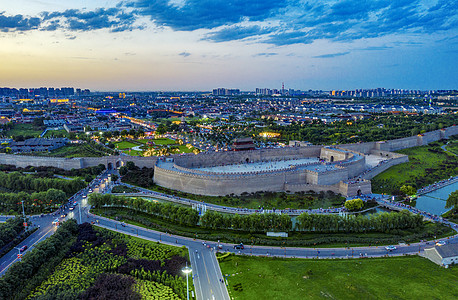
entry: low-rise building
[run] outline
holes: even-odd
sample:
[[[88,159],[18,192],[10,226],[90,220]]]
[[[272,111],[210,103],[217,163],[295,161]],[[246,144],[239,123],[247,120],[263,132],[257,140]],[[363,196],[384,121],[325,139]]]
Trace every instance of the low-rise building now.
[[[20,141],[12,142],[8,145],[14,153],[31,152],[36,152],[51,151],[59,148],[65,146],[68,142],[68,138],[32,138],[24,141]]]
[[[425,257],[429,259],[433,262],[439,265],[444,266],[448,266],[452,264],[458,264],[458,244],[446,244],[438,247],[438,245],[432,248],[425,249]]]

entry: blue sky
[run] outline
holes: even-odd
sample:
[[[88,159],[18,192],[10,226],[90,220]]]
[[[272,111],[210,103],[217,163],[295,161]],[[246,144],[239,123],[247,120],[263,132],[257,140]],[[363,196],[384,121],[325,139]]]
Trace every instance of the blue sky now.
[[[1,7],[0,16],[0,86],[75,86],[97,90],[208,90],[218,87],[239,88],[243,90],[253,90],[257,87],[280,88],[283,81],[288,89],[334,89],[345,90],[359,88],[458,89],[458,0],[374,0],[370,1],[240,0],[133,0],[113,1],[0,0]]]

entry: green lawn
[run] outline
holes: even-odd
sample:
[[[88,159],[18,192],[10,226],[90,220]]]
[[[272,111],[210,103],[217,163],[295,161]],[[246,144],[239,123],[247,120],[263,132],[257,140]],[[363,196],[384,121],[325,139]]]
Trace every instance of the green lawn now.
[[[127,150],[123,151],[123,152],[131,156],[142,156],[143,152],[142,151],[134,150]]]
[[[194,147],[193,147],[190,149],[185,146],[187,145],[182,145],[178,146],[178,147],[181,153],[191,153],[193,151]]]
[[[108,153],[97,149],[86,143],[84,144],[72,144],[62,147],[50,152],[34,152],[30,155],[39,156],[65,157],[69,158],[74,157],[100,157],[109,155]]]
[[[5,132],[4,133],[5,136],[16,136],[20,135],[25,136],[32,136],[37,137],[41,134],[43,130],[35,130],[32,124],[21,124],[17,123],[15,124],[14,124],[12,129]]]
[[[153,139],[152,141],[157,145],[168,145],[177,144],[177,141],[171,139],[165,138],[160,138],[158,139]]]
[[[288,208],[295,209],[310,209],[319,208],[340,207],[344,204],[345,198],[337,195],[328,193],[320,194],[312,194],[304,193],[288,194],[281,192],[260,192],[251,194],[236,196],[210,196],[191,194],[165,188],[156,185],[151,187],[146,187],[152,190],[185,198],[221,205],[235,207],[252,208],[257,209],[262,206],[266,209],[284,209]]]
[[[400,164],[392,167],[376,176],[372,180],[372,191],[378,193],[385,192],[392,193],[400,188],[404,184],[412,186],[417,189],[428,185],[440,180],[445,179],[458,174],[458,158],[452,154],[443,151],[439,146],[445,144],[437,142],[427,146],[415,147],[398,151],[398,153],[409,155],[409,162]]]
[[[229,292],[232,299],[254,300],[259,299],[400,299],[458,299],[458,294],[458,268],[445,269],[438,266],[426,259],[417,256],[388,258],[337,260],[318,260],[265,258],[242,256],[229,256],[221,261],[220,264],[223,275],[228,275]]]
[[[451,141],[446,147],[447,150],[454,153],[454,154],[458,155],[458,141]]]
[[[119,148],[117,149],[122,150],[132,148],[138,146],[138,145],[127,141],[124,141],[120,142],[114,144]]]
[[[62,129],[60,130],[53,130],[47,131],[44,137],[48,137],[63,136],[65,137],[68,134],[66,130]]]

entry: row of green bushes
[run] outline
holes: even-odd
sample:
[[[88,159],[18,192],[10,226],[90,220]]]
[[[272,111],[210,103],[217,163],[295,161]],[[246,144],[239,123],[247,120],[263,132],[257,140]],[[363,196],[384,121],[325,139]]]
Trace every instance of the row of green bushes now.
[[[15,239],[24,229],[23,222],[25,221],[21,218],[13,218],[15,219],[10,219],[8,220],[4,223],[0,223],[0,249]]]
[[[191,227],[187,227],[171,226],[149,214],[141,212],[136,212],[127,208],[104,208],[95,212],[95,213],[113,218],[115,216],[143,225],[147,228],[165,232],[172,234],[205,240],[218,240],[229,243],[240,243],[257,245],[278,246],[310,246],[328,244],[356,244],[360,245],[391,244],[395,244],[402,240],[406,242],[414,241],[447,235],[453,232],[451,229],[440,224],[428,223],[425,227],[402,230],[398,229],[393,229],[386,233],[322,233],[295,231],[291,233],[289,238],[270,238],[265,236],[265,233],[253,233],[241,231],[206,229]]]
[[[21,201],[24,200],[24,209],[26,214],[33,214],[47,212],[52,210],[66,202],[67,196],[63,191],[51,188],[51,189],[41,192],[36,192],[29,194],[25,192],[13,193],[0,193],[0,213],[14,214],[18,214],[22,212],[22,205]]]
[[[205,228],[218,229],[228,229],[255,232],[261,232],[274,231],[279,232],[290,231],[292,228],[292,221],[290,216],[283,214],[274,214],[276,213],[262,214],[239,215],[237,214],[223,214],[209,210],[202,216],[200,225]]]
[[[132,209],[138,211],[146,212],[153,215],[166,219],[171,220],[183,225],[196,226],[199,220],[199,216],[197,211],[191,208],[187,207],[174,205],[170,203],[162,203],[145,200],[141,198],[130,198],[122,196],[117,196],[110,194],[91,194],[89,197],[89,203],[96,208],[100,208],[104,206],[123,207]]]
[[[67,194],[67,196],[72,195],[87,185],[81,180],[67,180],[55,178],[37,178],[30,174],[24,174],[17,172],[6,173],[4,172],[0,172],[0,186],[13,192],[27,191],[30,192],[39,192],[46,191],[53,188],[61,190]]]
[[[356,215],[358,216],[350,215],[345,216],[335,215],[313,214],[303,213],[296,218],[296,228],[303,231],[325,232],[329,233],[334,232],[368,232],[372,231],[377,232],[388,232],[394,229],[402,229],[422,227],[423,225],[423,217],[417,214],[413,214],[406,210],[400,212],[396,212],[375,214],[368,216]]]

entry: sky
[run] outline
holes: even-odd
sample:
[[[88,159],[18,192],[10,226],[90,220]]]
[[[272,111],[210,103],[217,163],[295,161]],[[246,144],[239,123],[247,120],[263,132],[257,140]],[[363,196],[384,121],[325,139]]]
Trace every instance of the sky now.
[[[286,88],[305,90],[348,90],[361,88],[458,89],[458,0],[326,0],[316,1],[294,0],[66,0],[0,0],[0,87],[53,87],[70,86],[100,91],[155,91],[159,90],[194,91],[225,87],[251,91],[257,88],[281,88],[283,81]]]

